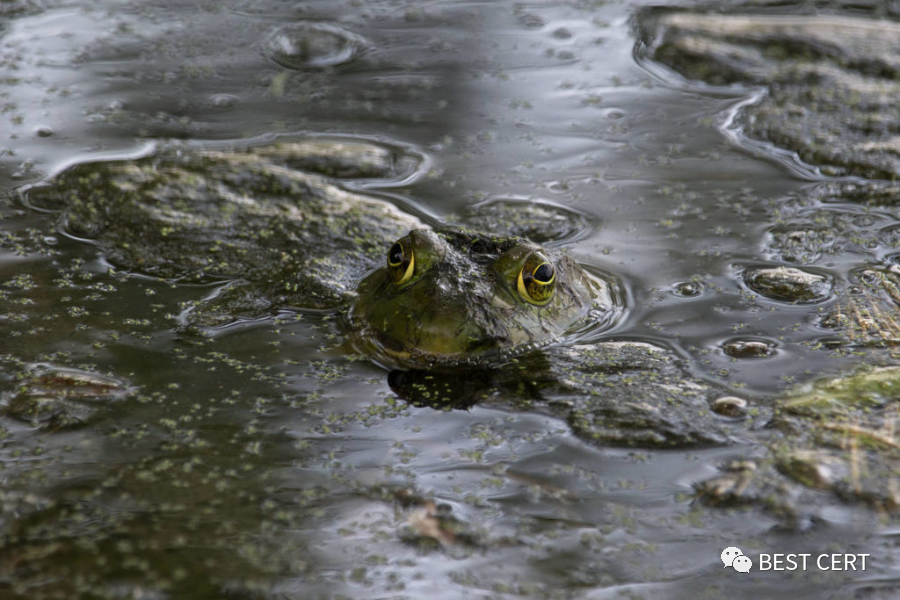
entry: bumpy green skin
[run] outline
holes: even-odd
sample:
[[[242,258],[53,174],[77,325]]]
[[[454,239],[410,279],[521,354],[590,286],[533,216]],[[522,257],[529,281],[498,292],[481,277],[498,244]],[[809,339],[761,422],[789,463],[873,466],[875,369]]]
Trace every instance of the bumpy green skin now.
[[[423,239],[425,248],[416,255],[416,266],[422,273],[407,284],[396,284],[386,266],[374,271],[359,284],[357,298],[350,309],[350,319],[361,340],[374,346],[375,352],[391,358],[391,362],[405,366],[457,365],[479,361],[512,349],[543,344],[563,334],[586,316],[592,308],[607,310],[613,305],[607,283],[588,275],[570,256],[549,251],[518,237],[500,237],[465,229],[445,229],[434,232],[419,229],[411,234]],[[555,291],[549,302],[540,306],[527,302],[517,290],[517,279],[524,260],[533,252],[539,252],[553,263],[556,272]]]

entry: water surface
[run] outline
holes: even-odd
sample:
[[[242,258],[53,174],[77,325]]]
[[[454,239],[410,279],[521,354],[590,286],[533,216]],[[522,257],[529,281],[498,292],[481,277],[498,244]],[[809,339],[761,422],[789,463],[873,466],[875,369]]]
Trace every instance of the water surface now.
[[[275,317],[242,322],[201,335],[188,335],[178,328],[184,304],[214,292],[214,284],[168,282],[117,270],[94,245],[58,230],[54,216],[30,209],[13,192],[77,162],[143,155],[157,141],[229,142],[289,133],[337,134],[406,144],[428,156],[428,174],[369,191],[433,222],[450,221],[477,203],[502,198],[559,204],[586,214],[592,227],[565,245],[578,260],[619,277],[627,295],[628,315],[602,338],[651,341],[684,358],[692,374],[765,410],[787,386],[848,369],[861,359],[824,348],[820,315],[834,301],[795,306],[749,293],[739,276],[744,268],[777,262],[766,249],[779,206],[818,181],[816,172],[773,151],[744,143],[729,119],[756,90],[695,85],[647,62],[635,45],[632,5],[624,2],[433,2],[101,2],[6,2],[0,27],[0,187],[11,198],[3,207],[0,271],[3,377],[11,390],[22,371],[55,367],[112,378],[131,392],[98,396],[72,427],[3,417],[0,446],[0,596],[20,598],[99,596],[118,598],[507,597],[888,597],[897,585],[896,523],[858,504],[838,504],[815,518],[789,522],[755,507],[723,509],[693,501],[693,487],[729,460],[760,452],[744,438],[720,446],[667,450],[597,447],[574,436],[565,422],[537,411],[515,411],[504,397],[452,412],[412,406],[396,398],[381,367],[349,352],[336,314],[284,310]],[[718,553],[735,543],[755,552],[868,552],[878,557],[866,573],[750,573],[723,571]],[[431,501],[460,521],[465,534],[456,544],[430,543],[416,528]],[[767,341],[775,350],[769,358],[735,359],[721,345],[736,338]],[[872,220],[872,231],[897,225],[895,214],[844,207]],[[842,284],[854,258],[841,255],[821,268]]]

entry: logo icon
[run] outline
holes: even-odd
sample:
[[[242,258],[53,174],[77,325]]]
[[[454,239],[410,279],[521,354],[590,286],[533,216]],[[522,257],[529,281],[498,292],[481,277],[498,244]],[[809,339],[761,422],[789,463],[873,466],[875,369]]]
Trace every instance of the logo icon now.
[[[728,547],[722,551],[720,557],[725,567],[731,567],[736,571],[746,573],[750,571],[752,567],[752,562],[750,558],[743,555],[743,553],[738,547]]]

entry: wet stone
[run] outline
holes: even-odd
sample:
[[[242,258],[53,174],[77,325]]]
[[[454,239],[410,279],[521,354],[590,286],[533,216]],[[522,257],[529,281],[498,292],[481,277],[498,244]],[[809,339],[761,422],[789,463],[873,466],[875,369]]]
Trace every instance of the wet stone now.
[[[725,442],[729,435],[711,413],[708,397],[710,390],[704,383],[690,378],[671,355],[659,348],[645,343],[623,341],[554,349],[550,357],[553,362],[553,372],[559,374],[559,384],[542,392],[551,403],[567,407],[567,420],[575,433],[588,441],[603,444],[646,447],[684,447]]]
[[[862,267],[851,272],[848,278],[851,284],[840,297],[839,301],[828,312],[821,321],[821,326],[836,330],[853,345],[871,348],[885,348],[894,355],[895,349],[900,343],[900,325],[896,319],[897,308],[900,303],[900,275],[893,266],[885,267],[879,265]]]
[[[848,464],[824,451],[810,450],[791,450],[778,457],[776,467],[780,472],[801,484],[811,488],[828,489],[843,477],[847,477],[849,473]]]
[[[748,499],[742,494],[758,469],[757,462],[744,460],[742,461],[733,461],[723,466],[719,475],[699,483],[696,487],[697,494],[700,498],[713,505],[726,505],[732,503],[740,503]]]
[[[771,356],[775,354],[775,345],[764,341],[748,339],[731,339],[722,344],[722,349],[725,354],[734,358],[762,358]]]
[[[462,224],[498,235],[522,237],[538,244],[553,242],[570,241],[581,237],[597,226],[588,215],[550,201],[507,197],[499,197],[489,199],[472,206],[460,220]]]
[[[419,169],[423,161],[423,157],[400,147],[372,142],[340,138],[313,138],[304,140],[279,142],[270,146],[262,146],[249,150],[249,154],[295,170],[315,173],[338,179],[367,179],[394,180],[409,177]]]
[[[804,518],[819,515],[837,501],[863,502],[878,510],[893,513],[900,509],[900,477],[896,468],[900,445],[895,426],[896,410],[892,408],[900,388],[900,367],[881,367],[822,379],[799,387],[777,400],[775,413],[766,425],[767,434],[764,446],[754,450],[754,461],[735,461],[724,466],[722,472],[697,486],[700,497],[711,504],[759,504],[776,513],[793,518]]]
[[[895,248],[900,247],[900,224],[892,224],[881,229],[878,233],[878,238],[880,243],[890,248]]]
[[[900,227],[896,222],[893,207],[900,196],[900,188],[889,182],[828,182],[805,188],[801,193],[792,195],[778,205],[778,225],[770,229],[765,250],[771,260],[810,263],[825,260],[847,280],[847,285],[834,285],[833,296],[836,301],[827,307],[818,322],[823,327],[835,330],[843,339],[843,343],[868,348],[896,348],[900,339],[900,328],[895,317],[900,300],[900,271],[897,248],[900,244]],[[836,345],[835,338],[821,342],[833,349]],[[745,278],[754,275],[751,270],[744,274]]]
[[[868,258],[883,245],[894,246],[889,229],[893,220],[876,208],[870,212],[870,207],[881,207],[886,202],[893,203],[889,187],[874,182],[865,184],[837,184],[831,183],[814,186],[778,204],[778,224],[769,230],[765,251],[771,260],[791,263],[814,264],[823,260],[833,261],[852,257]]]
[[[768,88],[758,101],[743,107],[735,125],[751,138],[797,152],[803,161],[820,167],[827,175],[856,175],[869,178],[894,179],[900,172],[900,117],[892,100],[900,94],[900,23],[859,15],[722,14],[645,10],[640,17],[643,38],[651,50],[651,57],[687,77],[717,85],[738,83]]]
[[[366,45],[365,41],[359,36],[346,31],[339,27],[324,23],[302,23],[280,28],[266,41],[265,46],[272,59],[281,66],[297,70],[338,66],[349,62],[356,58]]]
[[[688,282],[683,282],[677,283],[674,287],[674,294],[678,296],[687,298],[699,296],[702,292],[704,286],[698,282],[690,281]]]
[[[805,226],[790,224],[792,225],[775,227],[770,232],[771,239],[767,249],[773,252],[774,256],[779,259],[788,262],[807,264],[814,262],[826,254],[832,254],[841,250],[842,243],[835,228]]]
[[[546,21],[539,16],[533,13],[525,12],[520,10],[518,16],[518,20],[524,27],[532,29],[540,28],[546,25]]]
[[[722,416],[731,417],[740,417],[745,415],[748,403],[745,399],[734,396],[723,396],[713,401],[712,406],[713,411]]]
[[[805,501],[802,486],[786,479],[775,469],[770,460],[735,460],[724,465],[718,475],[699,483],[694,487],[699,500],[712,506],[726,507],[759,504],[765,506],[769,511],[789,520],[797,520],[816,510],[816,503]]]
[[[169,148],[139,160],[88,163],[69,169],[48,182],[25,191],[27,203],[59,212],[59,227],[80,237],[94,239],[113,265],[165,278],[206,281],[224,278],[237,280],[205,307],[218,315],[257,315],[260,306],[335,308],[351,296],[360,276],[383,260],[385,249],[402,234],[423,224],[383,200],[344,190],[333,178],[381,177],[386,181],[406,177],[419,166],[418,158],[398,148],[355,140],[311,138],[229,150]],[[202,319],[202,309],[193,310],[192,318]]]
[[[231,108],[235,106],[239,103],[239,98],[232,94],[222,93],[220,94],[216,94],[210,97],[210,101],[212,105],[218,108]]]
[[[882,367],[844,376],[820,380],[814,383],[802,386],[782,400],[782,410],[792,415],[809,416],[844,416],[855,410],[870,413],[871,410],[883,408],[896,398],[900,389],[900,367]]]
[[[512,410],[548,410],[568,423],[575,435],[593,444],[635,447],[681,448],[726,442],[729,437],[729,424],[716,417],[710,409],[711,390],[707,384],[691,377],[676,357],[661,348],[642,342],[613,341],[587,345],[548,348],[543,352],[520,357],[506,365],[494,369],[468,370],[464,374],[417,371],[392,371],[390,378],[392,390],[405,400],[417,406],[428,406],[441,410],[455,409],[466,410],[478,402],[506,404]]]
[[[900,185],[894,182],[877,181],[853,182],[829,182],[816,187],[811,190],[812,196],[827,202],[851,202],[871,207],[895,207],[900,201]]]
[[[771,299],[785,302],[802,303],[810,303],[823,301],[830,297],[833,287],[832,279],[828,276],[792,267],[754,267],[746,269],[743,273],[744,282],[754,292]]]

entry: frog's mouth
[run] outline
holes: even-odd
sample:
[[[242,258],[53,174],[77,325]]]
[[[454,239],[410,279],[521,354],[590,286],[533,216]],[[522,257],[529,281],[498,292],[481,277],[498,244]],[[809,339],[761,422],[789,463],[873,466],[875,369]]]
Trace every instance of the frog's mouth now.
[[[462,327],[454,330],[448,330],[416,322],[410,329],[411,333],[410,338],[398,339],[369,325],[368,331],[363,333],[380,352],[409,367],[423,367],[468,365],[482,362],[488,358],[500,354],[503,348],[509,345],[505,336],[495,336],[481,330],[476,331],[461,331]]]
[[[387,368],[438,370],[453,370],[457,368],[465,368],[489,365],[515,350],[508,350],[504,351],[495,347],[475,352],[434,353],[417,348],[406,349],[397,347],[389,340],[374,340],[370,338],[361,341],[367,346],[375,349],[364,352],[372,357],[375,362]]]
[[[350,314],[352,332],[350,342],[356,351],[371,358],[377,364],[388,369],[413,369],[440,372],[456,372],[473,368],[488,368],[504,363],[512,357],[536,350],[557,340],[554,335],[540,341],[528,340],[516,344],[498,318],[485,329],[472,323],[475,319],[460,319],[462,324],[454,328],[441,329],[436,323],[418,323],[413,316],[407,327],[392,327],[387,331],[383,331],[375,324],[366,321],[366,316]],[[492,325],[497,331],[491,332]],[[402,330],[403,335],[395,335]]]

